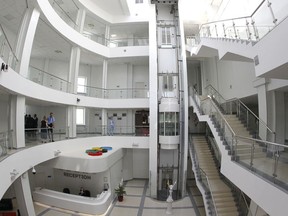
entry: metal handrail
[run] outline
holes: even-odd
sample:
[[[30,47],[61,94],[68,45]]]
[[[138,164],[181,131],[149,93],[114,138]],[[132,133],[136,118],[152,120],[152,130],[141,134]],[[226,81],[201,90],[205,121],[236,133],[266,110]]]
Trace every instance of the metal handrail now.
[[[283,144],[274,143],[274,142],[265,141],[253,138],[241,136],[236,134],[235,136],[237,139],[237,137],[242,139],[246,139],[256,142],[260,142],[265,143],[271,145],[273,145],[279,147],[288,148],[288,146]]]
[[[37,70],[38,71],[42,72],[46,74],[48,74],[48,75],[63,81],[68,83],[72,83],[70,82],[68,82],[68,81],[64,79],[49,73],[43,70],[36,67],[30,65],[29,67]]]
[[[69,13],[68,13],[61,7],[57,1],[53,0],[53,3],[56,3],[56,4],[64,13],[74,24],[76,26],[78,26],[76,22],[69,16]],[[76,6],[78,10],[79,10],[78,6]],[[72,2],[75,4],[75,3],[73,0]],[[51,5],[53,8],[53,4]]]
[[[246,16],[234,18],[225,19],[221,20],[213,21],[201,24],[200,28],[199,29],[199,33],[202,27],[203,26],[215,23],[225,22],[226,21],[235,20],[248,18],[252,18],[252,17],[258,10],[266,0],[263,0],[257,7],[254,11],[250,16]]]
[[[208,177],[206,173],[199,165],[198,155],[197,154],[193,146],[192,144],[191,146],[192,142],[191,137],[189,137],[190,141],[190,151],[191,156],[194,156],[195,158],[195,164],[196,162],[195,167],[196,169],[200,169],[198,170],[203,173],[207,181],[208,187],[208,189],[211,194],[213,205],[213,207],[215,208],[215,212],[217,216],[218,215],[217,213],[217,209],[215,204],[215,200],[214,200],[212,191],[210,190],[211,186],[209,182],[209,181]],[[191,150],[191,149],[193,149],[193,153]]]
[[[236,134],[232,128],[231,128],[230,124],[229,124],[224,116],[217,106],[215,104],[211,99],[212,98],[208,97],[202,100],[201,101],[201,102],[207,100],[208,100],[212,101],[213,108],[214,107],[217,111],[217,113],[219,113],[222,119],[225,123],[230,131],[232,132],[233,136],[233,137],[237,135]]]
[[[226,103],[231,102],[238,101],[245,109],[249,111],[249,113],[253,115],[261,124],[267,128],[267,130],[271,132],[271,133],[276,135],[276,132],[272,131],[273,130],[269,128],[265,122],[261,119],[251,110],[239,99],[237,98],[232,98],[228,100],[225,99],[210,83],[209,85],[205,87],[205,89],[209,88],[209,87],[213,89],[219,97],[220,96]]]
[[[5,40],[6,40],[11,51],[11,52],[15,58],[17,62],[19,61],[16,55],[13,51],[12,47],[4,30],[0,22],[0,27],[3,34],[5,38]]]

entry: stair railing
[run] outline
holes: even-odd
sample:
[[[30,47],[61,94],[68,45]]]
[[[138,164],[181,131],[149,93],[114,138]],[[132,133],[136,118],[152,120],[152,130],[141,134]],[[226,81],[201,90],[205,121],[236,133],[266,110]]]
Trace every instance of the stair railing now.
[[[206,195],[205,199],[208,201],[208,206],[207,210],[210,210],[212,214],[217,216],[217,210],[211,189],[210,190],[211,186],[208,177],[203,169],[201,169],[196,151],[195,152],[194,146],[192,142],[191,137],[189,137],[189,144],[190,142],[189,149],[190,155],[192,163],[195,169],[197,181],[200,181],[205,191],[205,195],[211,194],[211,199],[208,199]]]
[[[287,168],[288,164],[288,159],[285,153],[282,152],[288,152],[288,146],[258,139],[247,137],[240,136],[235,133],[229,124],[226,120],[219,107],[211,96],[201,101],[201,105],[200,107],[204,114],[210,115],[212,121],[220,136],[223,136],[223,143],[228,146],[228,154],[230,154],[233,160],[242,166],[250,170],[260,177],[266,179],[280,187],[288,191],[288,178],[283,173],[278,171],[279,166]],[[250,160],[242,159],[238,147],[240,142],[250,145],[250,155],[248,155]],[[256,155],[255,146],[262,147],[265,154]],[[263,155],[265,158],[265,162],[267,162],[267,166],[263,166]],[[268,166],[270,163],[270,167]]]
[[[251,216],[253,215],[248,204],[246,195],[236,186],[227,178],[224,176],[222,176],[222,178],[231,189],[235,192],[234,195],[237,195],[237,202],[240,207],[239,208],[241,212],[241,215]],[[216,142],[215,139],[210,136],[208,136],[208,140],[213,149],[215,157],[216,157],[217,163],[221,163],[221,154],[220,150],[219,150]]]
[[[204,89],[206,89],[206,93],[211,96],[211,97],[219,107],[220,110],[225,114],[236,114],[237,117],[243,122],[245,126],[248,130],[253,136],[254,138],[266,140],[271,142],[275,142],[276,138],[276,133],[269,128],[266,123],[262,120],[238,98],[234,98],[229,100],[225,100],[221,94],[211,85],[209,85]]]

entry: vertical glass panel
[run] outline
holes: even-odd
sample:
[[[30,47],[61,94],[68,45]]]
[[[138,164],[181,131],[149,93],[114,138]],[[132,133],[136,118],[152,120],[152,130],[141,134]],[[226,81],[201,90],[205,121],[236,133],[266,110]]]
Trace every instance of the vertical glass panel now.
[[[165,28],[162,28],[162,44],[166,44],[166,38],[165,35],[166,37],[165,32]]]
[[[159,116],[159,135],[162,135],[163,137],[164,133],[164,128],[165,130],[164,125],[165,127],[164,118],[164,113],[160,113]]]
[[[166,28],[166,37],[167,39],[166,44],[171,44],[171,34],[170,27],[168,28]]]

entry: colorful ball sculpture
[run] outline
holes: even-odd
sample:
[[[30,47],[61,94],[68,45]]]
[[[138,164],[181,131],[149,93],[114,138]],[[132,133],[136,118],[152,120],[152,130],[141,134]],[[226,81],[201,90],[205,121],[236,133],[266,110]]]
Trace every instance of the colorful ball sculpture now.
[[[93,147],[90,149],[88,149],[84,152],[90,156],[100,156],[104,153],[106,153],[111,150],[112,150],[112,147],[106,146],[102,147]]]

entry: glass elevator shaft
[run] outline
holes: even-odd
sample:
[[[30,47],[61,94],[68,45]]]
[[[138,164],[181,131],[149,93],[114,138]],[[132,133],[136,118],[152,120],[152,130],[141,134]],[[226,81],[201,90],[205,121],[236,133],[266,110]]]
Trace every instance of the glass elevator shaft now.
[[[182,136],[184,132],[183,121],[183,99],[181,81],[182,64],[181,57],[181,43],[179,27],[178,8],[178,1],[150,1],[156,5],[157,39],[157,56],[158,100],[158,138],[157,191],[157,199],[162,200],[166,200],[169,194],[169,185],[174,185],[173,190],[173,198],[174,200],[182,198],[185,194],[183,194],[183,184],[186,182],[183,178],[183,147],[181,143],[183,143]]]

